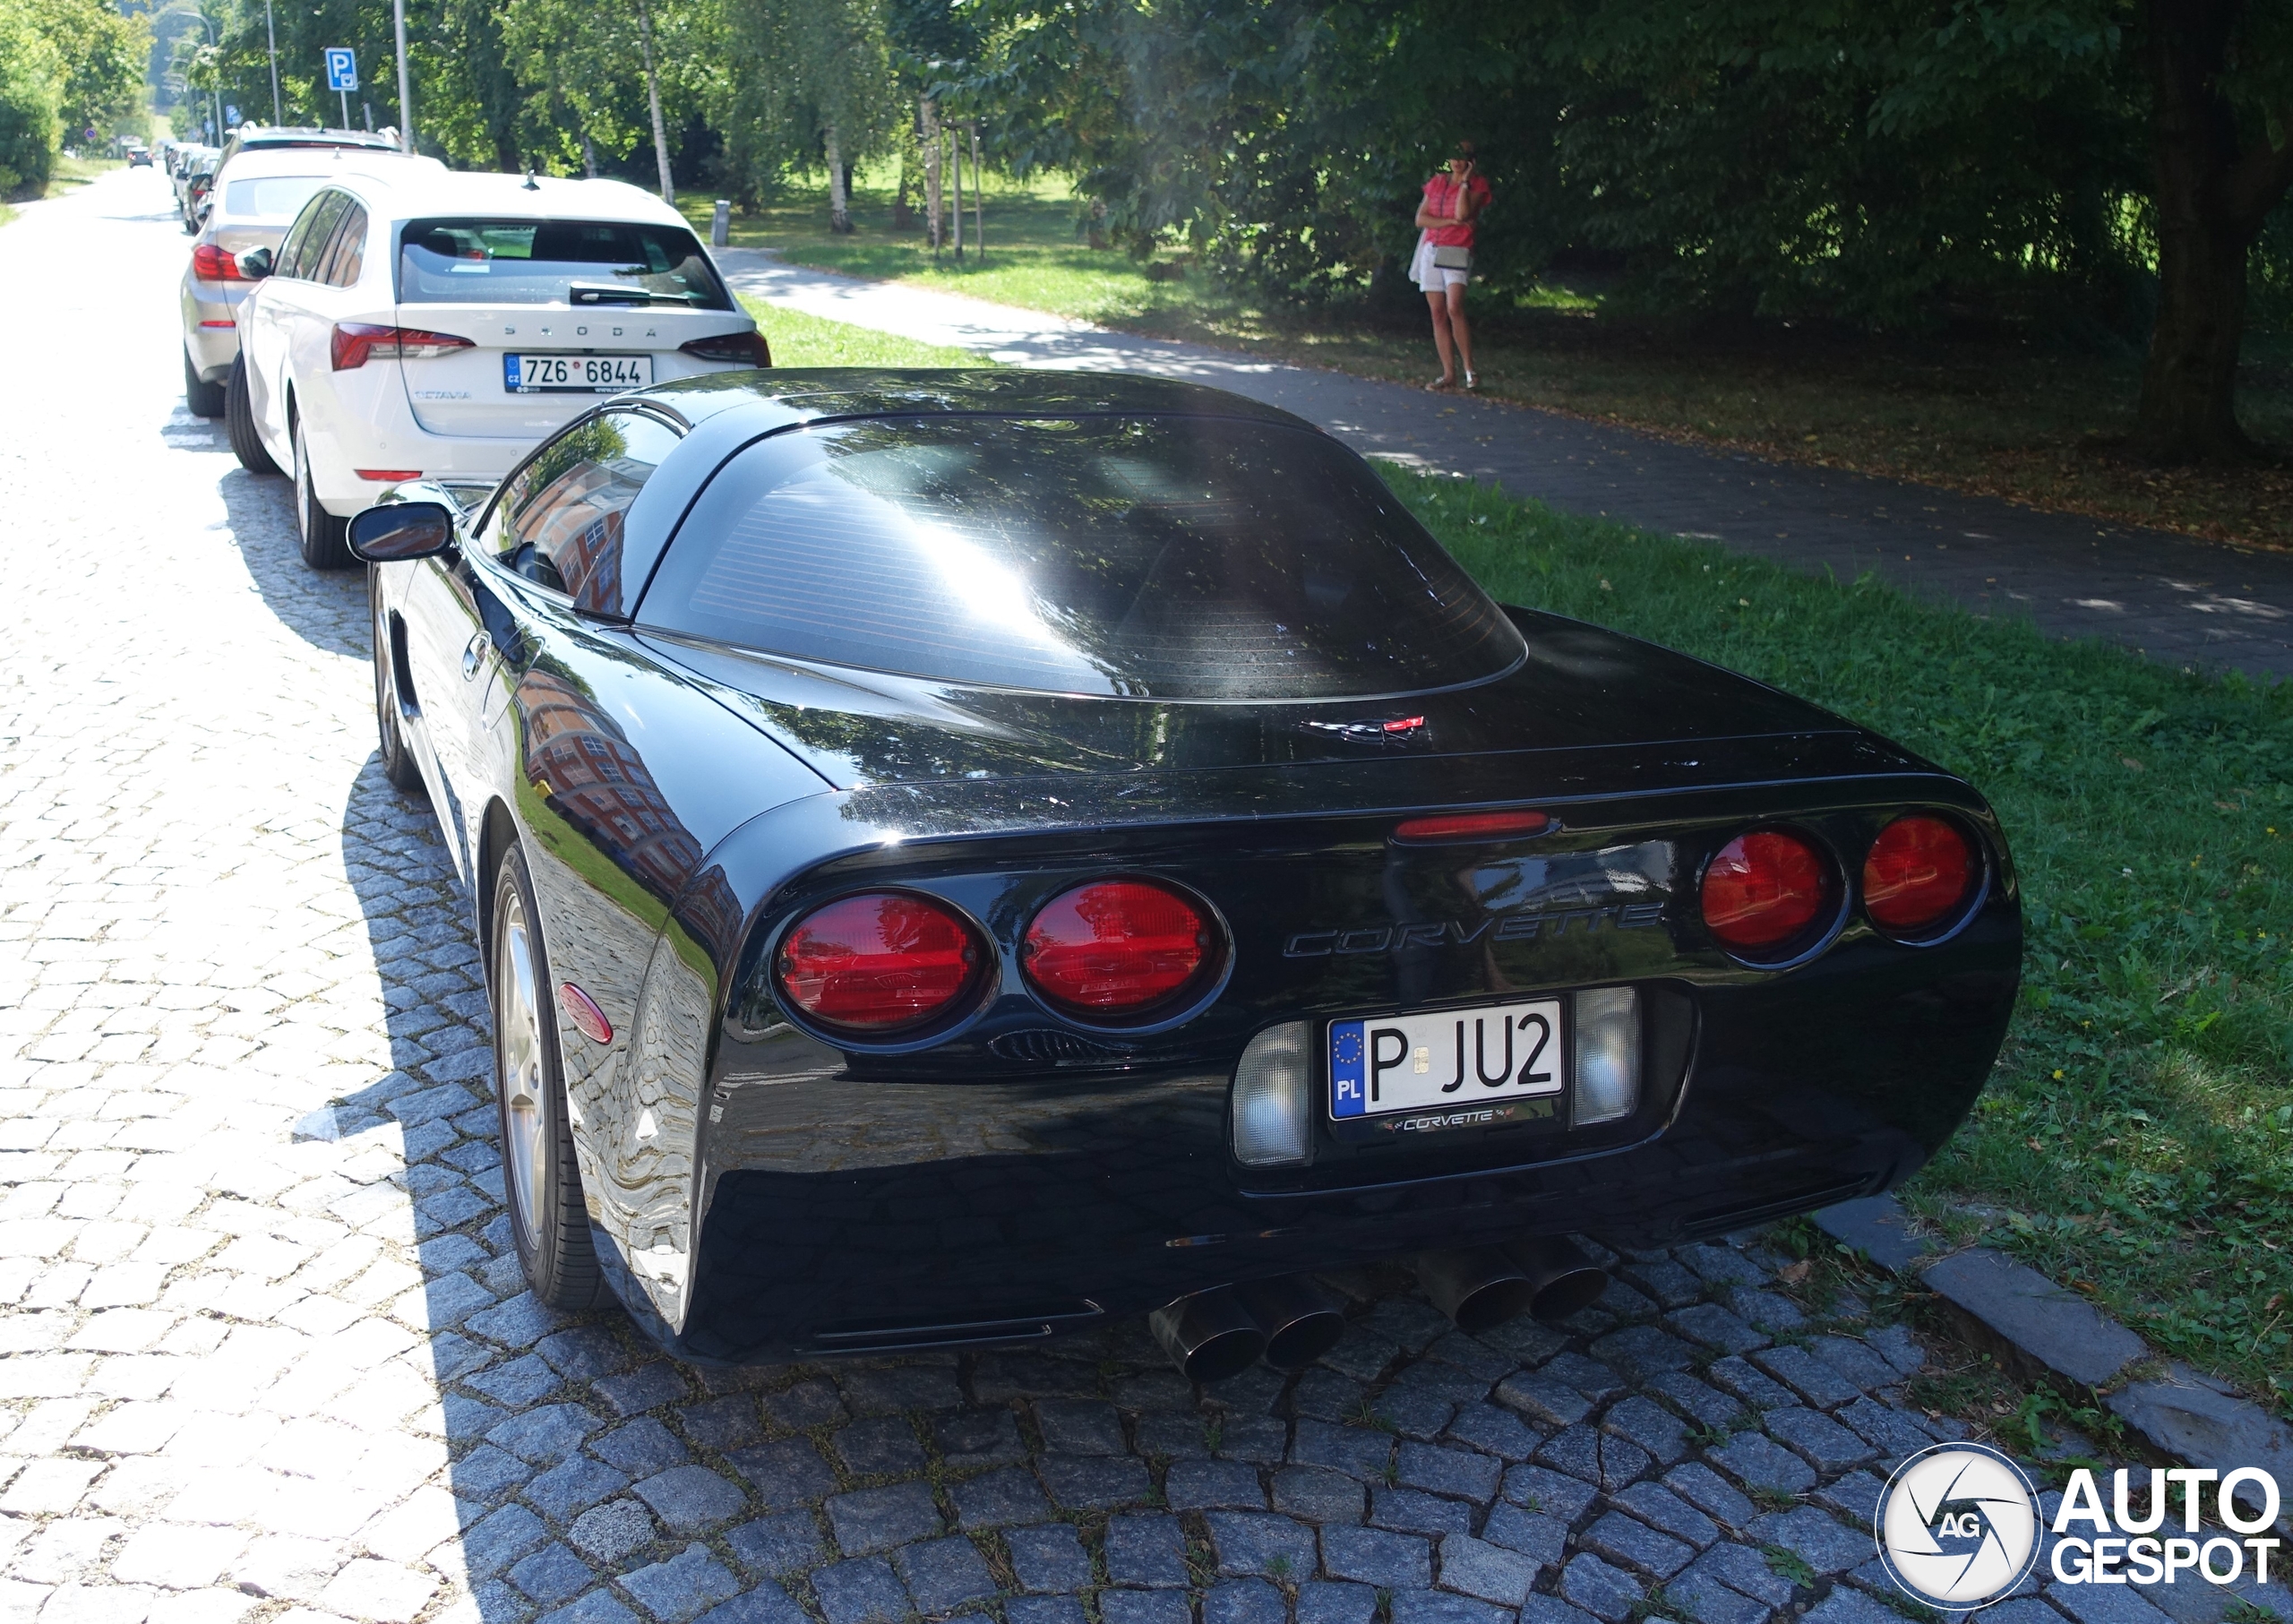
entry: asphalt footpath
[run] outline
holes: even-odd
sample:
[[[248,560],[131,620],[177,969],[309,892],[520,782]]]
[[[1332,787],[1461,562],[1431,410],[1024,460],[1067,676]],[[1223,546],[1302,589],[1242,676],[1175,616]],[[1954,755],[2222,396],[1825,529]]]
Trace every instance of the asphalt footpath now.
[[[1068,318],[930,290],[785,265],[765,250],[720,249],[717,256],[737,291],[762,302],[1028,366],[1146,373],[1206,382],[1277,406],[1321,425],[1364,452],[1481,480],[1575,514],[1602,516],[1850,580],[1873,570],[1894,585],[1989,616],[2025,616],[2052,636],[2102,638],[2184,666],[2293,677],[2293,555],[2256,552],[1916,485],[1705,450],[1533,408],[1422,390],[1112,331]]]

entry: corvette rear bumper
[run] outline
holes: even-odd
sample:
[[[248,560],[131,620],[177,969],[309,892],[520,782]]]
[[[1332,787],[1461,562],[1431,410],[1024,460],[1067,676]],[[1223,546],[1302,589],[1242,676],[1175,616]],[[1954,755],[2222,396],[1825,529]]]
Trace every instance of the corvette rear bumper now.
[[[1634,1147],[1577,1156],[1563,1135],[1505,1148],[1488,1139],[1405,1151],[1377,1171],[1350,1164],[1343,1189],[1260,1190],[1227,1154],[1227,1070],[955,1083],[790,1078],[719,1090],[705,1212],[696,1241],[691,1302],[676,1350],[701,1360],[743,1360],[961,1340],[960,1326],[1074,1323],[1147,1310],[1179,1295],[1228,1282],[1350,1266],[1525,1233],[1590,1233],[1620,1244],[1658,1244],[1801,1212],[1899,1183],[1924,1163],[1971,1104],[1993,1061],[2014,994],[2016,931],[1973,931],[1939,951],[1956,961],[1940,980],[1885,963],[1903,949],[1760,986],[1696,990],[1697,1029],[1677,1117]]]

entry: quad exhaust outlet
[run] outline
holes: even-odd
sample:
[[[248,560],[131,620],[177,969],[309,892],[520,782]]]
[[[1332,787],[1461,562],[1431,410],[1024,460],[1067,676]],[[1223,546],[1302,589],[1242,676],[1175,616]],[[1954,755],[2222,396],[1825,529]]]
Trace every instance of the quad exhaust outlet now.
[[[1237,1375],[1260,1359],[1286,1371],[1310,1364],[1337,1341],[1344,1330],[1344,1319],[1336,1307],[1302,1276],[1286,1276],[1194,1293],[1177,1300],[1149,1316],[1149,1327],[1161,1345],[1189,1380],[1208,1384]]]
[[[1506,1244],[1423,1253],[1415,1261],[1420,1282],[1431,1302],[1462,1330],[1471,1335],[1492,1328],[1526,1312],[1542,1321],[1562,1320],[1592,1302],[1607,1288],[1608,1274],[1570,1241],[1558,1237],[1529,1237]]]

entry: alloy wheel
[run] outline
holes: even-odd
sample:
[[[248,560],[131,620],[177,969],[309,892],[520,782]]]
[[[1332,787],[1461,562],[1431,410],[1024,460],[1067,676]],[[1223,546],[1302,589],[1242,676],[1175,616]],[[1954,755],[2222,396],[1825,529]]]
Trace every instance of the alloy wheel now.
[[[544,1059],[540,997],[533,934],[521,901],[513,887],[502,898],[496,967],[501,990],[497,1034],[507,1189],[520,1230],[529,1239],[539,1234],[544,1199],[545,1135],[544,1091],[547,1085]]]

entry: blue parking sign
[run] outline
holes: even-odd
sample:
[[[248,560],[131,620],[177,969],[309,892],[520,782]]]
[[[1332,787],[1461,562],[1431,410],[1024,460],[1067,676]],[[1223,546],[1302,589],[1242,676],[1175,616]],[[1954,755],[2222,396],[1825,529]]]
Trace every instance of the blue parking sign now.
[[[341,92],[354,91],[359,89],[355,51],[347,47],[326,47],[323,54],[328,88]]]

